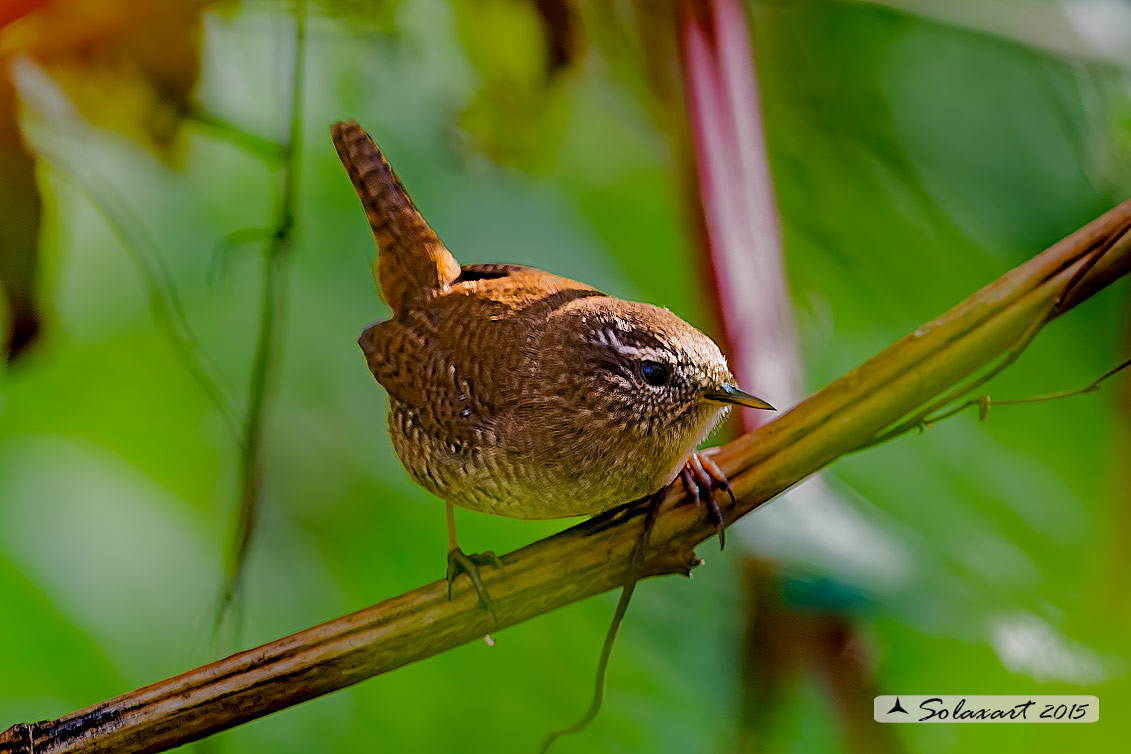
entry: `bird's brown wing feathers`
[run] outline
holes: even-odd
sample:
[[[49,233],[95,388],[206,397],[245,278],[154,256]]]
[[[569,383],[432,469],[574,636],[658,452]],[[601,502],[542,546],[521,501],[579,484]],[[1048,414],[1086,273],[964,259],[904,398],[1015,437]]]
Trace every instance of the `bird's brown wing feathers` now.
[[[399,317],[368,328],[359,341],[372,373],[389,395],[415,411],[425,432],[469,442],[477,441],[536,384],[542,331],[538,329],[553,308],[580,297],[604,295],[590,287],[532,269],[506,265],[470,265],[463,268],[473,274],[506,271],[504,277],[477,277],[452,286],[450,291]]]

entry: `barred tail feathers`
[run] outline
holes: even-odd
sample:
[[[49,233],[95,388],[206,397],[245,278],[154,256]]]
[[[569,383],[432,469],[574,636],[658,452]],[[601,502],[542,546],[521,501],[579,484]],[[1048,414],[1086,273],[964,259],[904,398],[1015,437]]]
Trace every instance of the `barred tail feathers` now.
[[[333,143],[363,205],[378,247],[378,259],[374,269],[382,295],[395,315],[422,303],[433,291],[445,289],[460,273],[459,265],[421,215],[377,146],[365,130],[354,121],[335,123],[331,130]]]

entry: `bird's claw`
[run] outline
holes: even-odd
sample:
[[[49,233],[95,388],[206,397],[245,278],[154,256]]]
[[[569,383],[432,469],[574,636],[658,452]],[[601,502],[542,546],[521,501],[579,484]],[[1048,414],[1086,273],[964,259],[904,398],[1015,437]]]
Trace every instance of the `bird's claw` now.
[[[449,551],[447,559],[447,570],[446,577],[448,592],[448,600],[452,598],[452,584],[461,572],[469,577],[477,593],[481,606],[495,616],[493,604],[483,583],[479,570],[481,566],[493,566],[502,572],[503,564],[499,557],[492,551],[480,553],[466,554],[458,547]]]
[[[715,495],[717,490],[724,490],[730,498],[732,506],[737,502],[725,474],[707,452],[693,451],[680,475],[689,492],[695,495],[697,506],[701,509],[706,506],[708,521],[714,525],[720,541],[720,549],[725,548],[725,529],[723,517]]]

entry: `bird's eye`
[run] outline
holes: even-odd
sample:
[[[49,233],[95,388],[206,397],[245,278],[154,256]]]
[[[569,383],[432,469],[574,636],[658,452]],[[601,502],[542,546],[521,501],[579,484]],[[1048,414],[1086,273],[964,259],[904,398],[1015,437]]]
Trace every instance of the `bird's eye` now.
[[[643,379],[649,384],[657,387],[665,385],[668,381],[670,377],[670,372],[668,367],[661,363],[649,360],[641,361],[640,368],[640,373]]]

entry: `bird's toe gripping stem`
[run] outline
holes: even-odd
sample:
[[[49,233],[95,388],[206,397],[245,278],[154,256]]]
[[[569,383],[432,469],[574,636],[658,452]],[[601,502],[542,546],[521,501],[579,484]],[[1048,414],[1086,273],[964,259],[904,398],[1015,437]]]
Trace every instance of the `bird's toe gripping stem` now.
[[[736,502],[735,497],[725,474],[706,452],[693,451],[680,475],[689,492],[695,495],[697,506],[701,509],[706,507],[708,521],[715,526],[720,542],[720,549],[725,548],[725,528],[721,510],[716,499],[716,491],[721,490],[728,494],[732,505]]]
[[[446,577],[448,592],[448,600],[452,595],[452,584],[460,573],[467,574],[478,595],[480,605],[494,615],[494,609],[493,604],[480,576],[480,566],[493,566],[502,572],[503,564],[499,557],[492,551],[469,554],[463,552],[458,546],[449,551],[447,558],[447,568]]]

